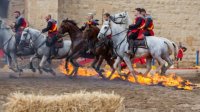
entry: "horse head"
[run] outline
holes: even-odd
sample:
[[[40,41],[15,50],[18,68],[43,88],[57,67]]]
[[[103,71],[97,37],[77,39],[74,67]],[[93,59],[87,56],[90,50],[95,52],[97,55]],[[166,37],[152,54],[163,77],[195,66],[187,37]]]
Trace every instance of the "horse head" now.
[[[131,24],[131,20],[129,16],[128,12],[122,12],[120,13],[115,14],[111,16],[110,15],[110,20],[117,24],[124,25],[126,26],[124,27],[129,27],[127,26]]]
[[[86,27],[83,32],[83,38],[87,40],[97,40],[97,37],[100,30],[98,27],[93,25],[87,24]]]
[[[110,22],[109,21],[105,21],[100,30],[99,34],[98,34],[97,38],[101,40],[101,39],[110,38],[111,38],[112,34],[111,25],[110,27]]]
[[[79,30],[79,29],[76,23],[72,20],[69,20],[68,18],[64,20],[63,20],[58,30],[59,34],[64,34],[68,32],[69,33],[71,31],[75,30]]]
[[[24,47],[25,43],[27,43],[27,41],[30,41],[32,37],[31,36],[30,32],[30,28],[28,27],[24,29],[22,33],[19,45]]]

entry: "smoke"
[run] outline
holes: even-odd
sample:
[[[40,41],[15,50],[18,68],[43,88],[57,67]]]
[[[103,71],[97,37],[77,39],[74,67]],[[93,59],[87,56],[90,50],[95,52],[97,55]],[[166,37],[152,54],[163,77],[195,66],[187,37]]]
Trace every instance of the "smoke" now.
[[[7,18],[8,12],[9,0],[0,0],[0,18]]]

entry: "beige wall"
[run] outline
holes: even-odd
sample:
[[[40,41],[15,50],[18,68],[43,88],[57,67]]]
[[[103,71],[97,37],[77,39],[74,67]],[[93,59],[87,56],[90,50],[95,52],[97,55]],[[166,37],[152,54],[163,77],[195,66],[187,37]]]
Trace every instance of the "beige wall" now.
[[[96,13],[96,18],[101,21],[102,17],[102,11],[104,8],[105,12],[115,13],[123,11],[128,11],[133,20],[134,15],[132,11],[137,7],[143,7],[153,16],[155,25],[155,32],[156,36],[166,37],[173,40],[177,42],[181,42],[188,48],[187,55],[185,55],[185,61],[189,61],[193,63],[195,62],[195,50],[200,49],[200,0],[141,0],[25,0],[25,13],[27,18],[29,22],[32,27],[40,29],[46,26],[46,24],[44,20],[44,16],[50,13],[60,23],[63,19],[68,18],[76,20],[80,26],[85,21],[85,17],[88,12],[92,12]],[[24,0],[10,0],[13,1],[13,4],[16,3],[19,5],[14,5],[14,7],[22,7],[20,10],[24,9],[23,8],[24,3],[20,3]]]
[[[200,0],[191,0],[193,1],[187,0],[119,0],[65,0],[58,0],[62,3],[59,4],[59,10],[62,11],[59,15],[59,20],[61,20],[67,17],[75,20],[79,23],[82,24],[85,20],[85,15],[89,12],[95,12],[96,14],[96,18],[100,19],[101,21],[102,17],[102,11],[104,8],[106,12],[114,13],[124,11],[128,11],[132,18],[133,20],[133,12],[130,11],[132,11],[137,7],[142,7],[144,8],[153,16],[155,25],[155,35],[158,36],[166,37],[173,40],[177,42],[181,42],[187,47],[188,47],[187,55],[185,55],[185,59],[184,60],[195,62],[195,50],[199,49],[200,47]]]
[[[24,16],[25,10],[25,4],[24,0],[10,0],[9,9],[8,8],[9,12],[8,10],[9,14],[8,12],[8,18],[10,22],[15,20],[13,13],[16,11],[20,11]]]
[[[53,18],[58,19],[58,0],[26,0],[26,6],[25,4],[26,8],[25,7],[26,11],[26,16],[30,26],[34,28],[36,28],[40,30],[45,27],[46,27],[46,23],[44,19],[45,16],[49,14],[51,14]]]

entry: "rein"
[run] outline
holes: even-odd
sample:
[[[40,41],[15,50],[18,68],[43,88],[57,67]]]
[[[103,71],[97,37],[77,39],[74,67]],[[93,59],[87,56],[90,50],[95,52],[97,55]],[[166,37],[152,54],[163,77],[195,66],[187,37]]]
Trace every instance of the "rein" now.
[[[123,19],[127,16],[117,17],[116,19],[114,15],[114,18],[112,15],[110,18],[111,22],[112,21],[116,24],[121,24],[119,25],[123,24],[127,24],[125,23],[123,23]],[[116,22],[115,20],[119,18],[122,18],[120,22]]]
[[[117,48],[120,48],[121,44],[126,40],[127,34],[125,35],[124,39],[118,44],[115,47],[113,45],[114,51],[118,57],[119,56],[120,58],[123,58],[117,53]],[[126,29],[116,34],[112,35],[112,30],[111,30],[111,34],[106,37],[109,37],[111,40],[113,42],[111,38],[116,36],[125,32],[128,31],[128,29]],[[109,23],[109,27],[106,32],[103,34],[105,36],[109,29],[109,28],[111,29],[110,23]],[[109,21],[110,22],[110,21]],[[115,23],[115,22],[114,23]],[[102,33],[101,33],[102,34]]]
[[[5,42],[2,46],[3,52],[8,56],[10,55],[4,50],[4,46],[8,44],[9,44],[9,43],[14,36],[15,35],[12,35],[7,42]],[[7,46],[7,48],[8,48],[8,47]]]
[[[42,34],[42,32],[40,32],[40,34],[35,38],[37,39],[33,40],[32,35],[31,38],[30,37],[29,42],[33,44],[33,43],[37,41]],[[34,49],[36,49],[40,48],[45,42],[43,42],[43,43],[39,45],[39,46]],[[30,33],[28,29],[27,33],[31,35],[31,34]]]
[[[11,39],[15,36],[13,35],[12,34],[8,41],[5,42],[2,46],[2,48],[11,41]]]

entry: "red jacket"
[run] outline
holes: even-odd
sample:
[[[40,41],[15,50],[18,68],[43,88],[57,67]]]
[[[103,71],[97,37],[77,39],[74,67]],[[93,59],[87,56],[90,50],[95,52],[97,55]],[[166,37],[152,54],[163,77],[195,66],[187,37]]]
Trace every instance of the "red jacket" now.
[[[129,30],[132,30],[129,32],[129,36],[131,33],[135,33],[139,31],[138,36],[139,37],[142,35],[144,30],[143,29],[145,25],[145,19],[142,17],[138,17],[134,19],[136,20],[135,21],[134,24],[129,26]]]
[[[181,47],[178,52],[177,58],[183,58],[183,49]]]
[[[145,20],[144,32],[145,31],[146,31],[151,35],[149,36],[154,36],[154,30],[153,32],[154,26],[153,21],[151,17],[152,16],[147,16]]]
[[[48,21],[47,27],[42,30],[43,33],[48,32],[48,37],[55,37],[53,36],[57,35],[58,31],[57,30],[57,22],[55,20],[51,19]]]

